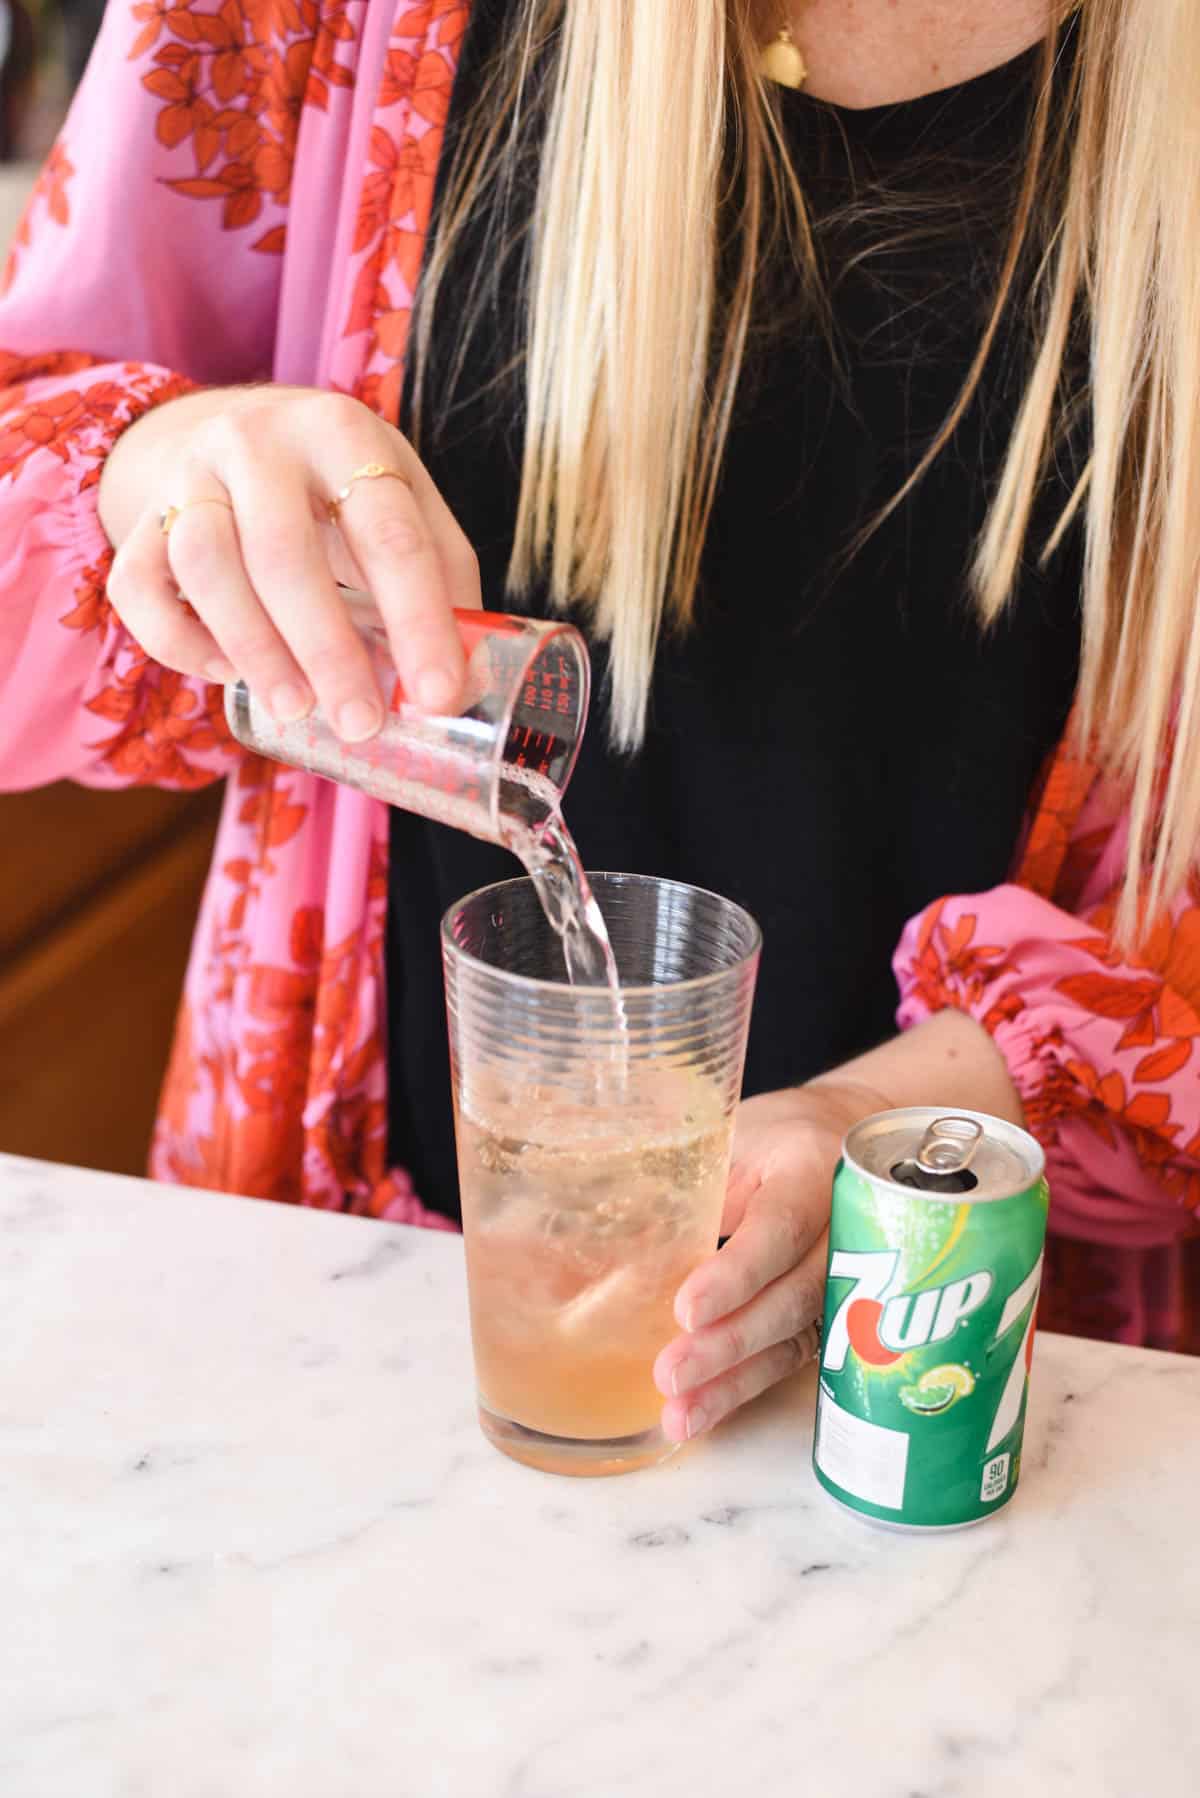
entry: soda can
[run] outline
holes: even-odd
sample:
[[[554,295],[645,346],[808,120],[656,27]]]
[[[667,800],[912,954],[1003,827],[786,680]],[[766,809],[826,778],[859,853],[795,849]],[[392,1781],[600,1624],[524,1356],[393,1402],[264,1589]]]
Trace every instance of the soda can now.
[[[1022,1128],[985,1114],[919,1107],[876,1114],[850,1130],[834,1180],[826,1299],[813,1460],[817,1480],[834,1499],[869,1521],[904,1530],[953,1530],[982,1521],[1008,1503],[1017,1488],[1049,1200],[1041,1148]]]

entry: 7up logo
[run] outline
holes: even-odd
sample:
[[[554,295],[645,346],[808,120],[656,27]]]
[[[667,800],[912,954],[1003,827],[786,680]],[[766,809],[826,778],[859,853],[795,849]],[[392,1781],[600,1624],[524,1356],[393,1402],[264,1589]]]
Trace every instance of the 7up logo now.
[[[981,1269],[944,1284],[913,1293],[895,1289],[900,1252],[835,1250],[830,1258],[829,1280],[850,1280],[850,1287],[829,1322],[822,1361],[823,1371],[842,1372],[850,1349],[868,1367],[882,1369],[896,1364],[907,1352],[949,1340],[962,1322],[980,1309],[993,1290],[994,1278],[989,1270]],[[1017,1423],[1030,1361],[1042,1264],[1042,1256],[1007,1299],[987,1351],[989,1358],[1024,1324],[1024,1329],[990,1430],[985,1452],[989,1453]]]
[[[836,1250],[831,1257],[829,1279],[849,1278],[853,1285],[830,1323],[823,1366],[837,1372],[844,1367],[848,1349],[853,1348],[859,1359],[871,1366],[884,1367],[895,1363],[907,1351],[951,1338],[958,1324],[984,1304],[993,1287],[993,1275],[984,1269],[939,1287],[933,1287],[916,1294],[893,1291],[900,1256],[898,1251],[857,1252]]]

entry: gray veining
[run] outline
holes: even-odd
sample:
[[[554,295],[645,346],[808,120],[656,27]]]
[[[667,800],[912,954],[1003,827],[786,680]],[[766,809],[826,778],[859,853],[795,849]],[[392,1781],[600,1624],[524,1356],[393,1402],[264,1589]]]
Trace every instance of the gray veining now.
[[[618,1481],[558,1481],[508,1463],[485,1445],[474,1423],[461,1246],[454,1238],[0,1158],[0,1792],[7,1798],[363,1798],[806,1798],[1193,1798],[1200,1789],[1200,1711],[1194,1685],[1200,1634],[1200,1362],[1049,1337],[1039,1343],[1022,1491],[1012,1508],[978,1530],[929,1540],[872,1531],[828,1503],[809,1474],[813,1383],[805,1375],[660,1470]]]

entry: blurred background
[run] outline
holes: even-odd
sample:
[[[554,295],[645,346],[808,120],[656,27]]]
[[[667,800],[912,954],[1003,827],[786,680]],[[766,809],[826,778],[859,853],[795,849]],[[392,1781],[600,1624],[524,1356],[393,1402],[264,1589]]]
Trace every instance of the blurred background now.
[[[181,797],[157,792],[95,793],[66,784],[37,792],[0,795],[0,1150],[125,1172],[144,1172],[152,1122],[219,803],[217,791]],[[104,0],[0,0],[0,263],[42,160],[54,141],[98,30]]]

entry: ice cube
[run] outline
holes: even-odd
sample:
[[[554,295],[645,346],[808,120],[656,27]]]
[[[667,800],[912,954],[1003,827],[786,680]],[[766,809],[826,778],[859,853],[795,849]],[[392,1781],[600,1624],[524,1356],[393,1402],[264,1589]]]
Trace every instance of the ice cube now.
[[[584,1222],[584,1217],[578,1210],[567,1207],[560,1207],[551,1211],[543,1213],[539,1219],[539,1228],[542,1234],[551,1240],[560,1239],[578,1234]]]
[[[611,1270],[579,1292],[556,1311],[555,1321],[560,1333],[572,1337],[593,1326],[610,1309],[616,1312],[631,1296],[636,1280],[636,1270],[632,1268],[619,1268]]]
[[[487,1172],[503,1175],[509,1175],[516,1171],[521,1157],[527,1145],[519,1140],[486,1134],[479,1137],[477,1147],[477,1160]]]
[[[627,1238],[638,1233],[646,1225],[642,1205],[636,1205],[626,1193],[611,1193],[595,1204],[592,1214],[592,1232],[601,1239]]]
[[[667,1180],[676,1188],[685,1189],[697,1186],[712,1173],[725,1150],[725,1132],[710,1132],[706,1134],[645,1147],[639,1154],[639,1170],[648,1177]]]
[[[668,1241],[675,1237],[688,1222],[692,1215],[692,1206],[674,1190],[666,1190],[658,1195],[651,1207],[655,1235],[661,1241]]]

